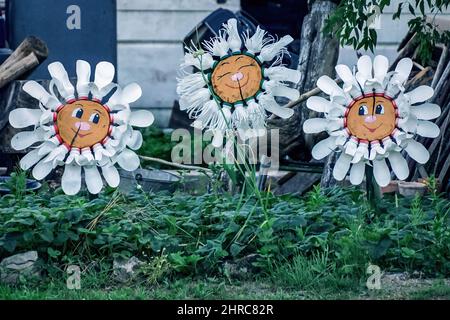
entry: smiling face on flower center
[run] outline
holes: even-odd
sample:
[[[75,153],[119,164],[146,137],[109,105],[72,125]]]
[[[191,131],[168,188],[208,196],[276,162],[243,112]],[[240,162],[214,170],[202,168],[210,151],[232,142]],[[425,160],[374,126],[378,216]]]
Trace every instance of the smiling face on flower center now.
[[[231,56],[219,62],[212,74],[211,80],[214,91],[223,101],[230,103],[234,103],[255,95],[260,88],[261,78],[262,80],[261,68],[255,59],[246,55],[240,54]]]
[[[396,126],[396,109],[391,99],[387,97],[371,94],[353,103],[346,117],[347,122],[347,126],[352,135],[356,136],[357,138],[370,141],[381,140],[392,133]]]
[[[91,147],[100,142],[107,136],[110,124],[110,119],[109,112],[100,104],[96,102],[82,100],[84,101],[76,101],[70,104],[65,105],[58,113],[56,122],[61,138],[67,144],[79,148]]]

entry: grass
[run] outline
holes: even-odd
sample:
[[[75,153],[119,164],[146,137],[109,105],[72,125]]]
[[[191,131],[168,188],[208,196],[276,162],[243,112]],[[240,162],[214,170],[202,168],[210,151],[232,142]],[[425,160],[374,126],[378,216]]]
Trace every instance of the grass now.
[[[242,281],[230,284],[224,279],[219,278],[201,279],[194,279],[186,278],[160,285],[149,286],[143,285],[128,285],[99,288],[82,288],[78,290],[70,290],[66,288],[64,281],[57,281],[44,286],[35,287],[26,285],[15,287],[0,285],[0,300],[7,300],[135,300],[181,300],[185,299],[204,300],[212,299],[261,300],[292,300],[315,299],[336,299],[340,300],[355,299],[365,300],[370,299],[417,299],[421,300],[438,299],[450,299],[450,286],[441,280],[427,281],[412,287],[389,287],[370,291],[362,285],[356,287],[343,289],[330,288],[314,289],[306,289],[300,286],[281,286],[274,284],[273,279],[261,279],[257,281]]]

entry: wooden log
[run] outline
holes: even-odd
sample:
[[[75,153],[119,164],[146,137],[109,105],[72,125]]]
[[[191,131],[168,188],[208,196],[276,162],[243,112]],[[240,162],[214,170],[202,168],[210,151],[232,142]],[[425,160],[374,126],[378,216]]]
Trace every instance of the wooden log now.
[[[31,36],[26,38],[19,46],[0,67],[0,88],[3,88],[5,85],[18,78],[38,65],[48,56],[48,49],[45,43],[40,39]]]
[[[448,47],[446,46],[444,46],[439,60],[431,86],[432,88],[436,88],[436,86],[440,78],[441,78],[444,67],[447,63],[447,59],[449,51]]]
[[[448,98],[450,86],[449,87],[450,82],[448,81],[450,76],[450,61],[449,61],[446,66],[439,80],[436,85],[435,89],[435,93],[433,98],[433,102],[442,105]]]
[[[18,78],[22,75],[26,73],[27,71],[31,70],[38,65],[39,65],[39,61],[35,54],[32,51],[28,56],[16,61],[9,65],[9,68],[0,71],[0,89],[12,81]]]
[[[49,53],[48,48],[45,42],[34,36],[30,36],[25,39],[4,62],[0,67],[0,73],[9,68],[13,65],[18,61],[26,57],[31,53],[34,53],[37,59],[41,62],[47,58]]]

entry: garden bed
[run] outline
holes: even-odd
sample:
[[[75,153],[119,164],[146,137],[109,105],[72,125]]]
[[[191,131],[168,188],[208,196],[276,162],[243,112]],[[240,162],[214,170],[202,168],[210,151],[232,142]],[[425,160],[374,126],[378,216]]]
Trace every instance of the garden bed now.
[[[376,211],[366,204],[364,192],[356,188],[315,189],[304,196],[262,194],[261,198],[215,193],[193,196],[182,193],[168,194],[149,194],[138,189],[126,196],[118,191],[107,190],[96,197],[85,195],[65,196],[60,189],[54,190],[45,184],[36,194],[14,193],[0,198],[0,259],[31,250],[37,250],[41,272],[38,281],[21,276],[15,285],[2,285],[0,291],[2,298],[41,298],[45,295],[56,298],[99,297],[134,298],[138,297],[159,298],[216,298],[233,297],[262,298],[309,298],[314,297],[333,298],[408,298],[427,290],[432,297],[448,296],[448,283],[444,279],[450,275],[449,247],[450,241],[449,218],[450,202],[432,191],[424,196],[416,196],[413,200],[386,194]],[[406,284],[398,291],[392,281],[381,281],[381,291],[366,289],[368,265],[379,265],[383,274],[407,272],[417,278],[418,286]],[[68,265],[80,266],[83,291],[71,292],[65,286]],[[126,261],[131,257],[136,257],[140,263],[126,279],[118,281],[113,261]],[[192,282],[188,289],[179,283]]]

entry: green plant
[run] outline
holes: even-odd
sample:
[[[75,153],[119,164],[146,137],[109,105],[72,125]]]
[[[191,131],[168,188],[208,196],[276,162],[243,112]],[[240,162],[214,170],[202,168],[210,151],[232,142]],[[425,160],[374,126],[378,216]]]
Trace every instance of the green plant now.
[[[10,178],[6,182],[2,183],[3,186],[10,190],[10,192],[14,195],[17,200],[22,199],[23,196],[26,190],[27,178],[27,172],[23,170],[18,167],[10,174]]]
[[[391,4],[392,0],[341,0],[337,8],[328,19],[324,28],[324,32],[337,38],[342,46],[346,45],[351,46],[356,50],[363,48],[373,50],[377,43],[377,31],[369,26],[368,21],[369,17],[375,14],[374,6],[378,7],[382,13],[385,8]],[[404,12],[406,8],[413,17],[408,21],[408,26],[411,31],[416,33],[416,40],[419,45],[418,56],[424,64],[428,63],[431,58],[432,48],[438,43],[450,44],[450,30],[439,30],[433,19],[427,22],[427,7],[430,11],[430,15],[434,18],[437,14],[448,8],[450,0],[409,0],[399,2],[396,12],[393,14],[392,19],[399,19]]]
[[[139,190],[126,196],[117,192],[105,191],[92,201],[87,195],[66,196],[59,190],[26,194],[19,200],[13,193],[0,198],[0,258],[16,253],[34,249],[52,266],[58,266],[56,273],[68,264],[87,265],[95,260],[111,266],[113,257],[129,257],[133,255],[148,263],[146,276],[150,282],[157,283],[168,271],[173,278],[182,275],[222,275],[224,263],[257,255],[253,264],[263,271],[271,270],[271,266],[291,261],[299,254],[307,259],[327,256],[327,260],[344,278],[363,273],[368,263],[378,264],[383,270],[420,270],[430,275],[450,275],[450,269],[450,202],[444,198],[431,195],[411,200],[399,197],[395,206],[395,197],[385,196],[379,204],[379,213],[374,213],[366,204],[364,193],[356,188],[335,188],[321,190],[317,188],[305,197],[288,195],[276,196],[270,193],[262,194],[266,215],[259,199],[227,194],[218,195],[214,193],[197,196],[181,194],[147,194]],[[372,217],[370,224],[366,221],[368,214]]]

